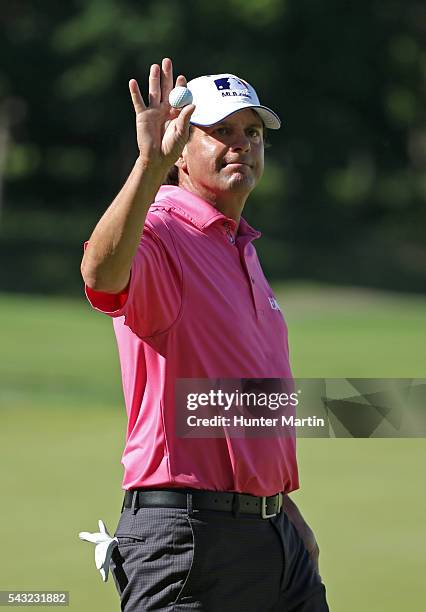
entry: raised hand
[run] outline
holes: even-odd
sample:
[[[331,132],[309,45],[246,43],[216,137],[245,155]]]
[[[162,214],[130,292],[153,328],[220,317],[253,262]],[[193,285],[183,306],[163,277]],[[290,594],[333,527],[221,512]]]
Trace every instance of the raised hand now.
[[[180,110],[172,108],[169,103],[169,94],[173,87],[173,72],[172,61],[168,58],[164,58],[161,67],[156,63],[151,66],[149,78],[149,103],[147,107],[135,79],[130,80],[129,87],[136,117],[137,140],[140,158],[143,164],[157,167],[165,172],[173,165],[180,155],[189,137],[189,125],[190,117],[195,108],[195,105],[189,105]],[[186,79],[181,74],[176,80],[176,85],[186,86]]]

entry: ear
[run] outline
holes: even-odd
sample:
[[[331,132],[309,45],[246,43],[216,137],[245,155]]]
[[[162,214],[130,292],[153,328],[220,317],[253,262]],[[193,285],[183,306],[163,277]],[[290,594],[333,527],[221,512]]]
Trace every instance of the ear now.
[[[175,165],[181,170],[186,173],[187,173],[187,169],[186,152],[186,147],[185,147],[182,152],[181,156],[176,160]]]

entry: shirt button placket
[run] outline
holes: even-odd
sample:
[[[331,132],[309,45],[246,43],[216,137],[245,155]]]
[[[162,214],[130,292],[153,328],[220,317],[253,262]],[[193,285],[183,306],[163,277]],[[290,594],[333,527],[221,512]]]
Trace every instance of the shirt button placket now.
[[[224,225],[228,239],[231,244],[235,244],[235,239],[231,231],[229,222],[225,222]]]

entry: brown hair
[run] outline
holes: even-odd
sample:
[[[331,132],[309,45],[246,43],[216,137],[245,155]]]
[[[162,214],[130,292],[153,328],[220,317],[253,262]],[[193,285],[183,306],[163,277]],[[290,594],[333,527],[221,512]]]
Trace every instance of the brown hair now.
[[[170,185],[179,186],[179,171],[177,166],[173,165],[169,170],[163,182],[164,185]]]

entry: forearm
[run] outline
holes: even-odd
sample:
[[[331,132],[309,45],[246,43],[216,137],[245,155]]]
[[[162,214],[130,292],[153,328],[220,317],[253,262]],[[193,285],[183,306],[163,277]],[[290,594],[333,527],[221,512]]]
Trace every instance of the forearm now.
[[[135,79],[129,80],[129,87],[136,118],[136,132],[139,151],[139,157],[129,177],[120,192],[95,227],[82,260],[81,270],[84,281],[90,288],[109,293],[117,293],[126,287],[130,277],[131,266],[141,239],[147,211],[165,177],[167,170],[176,162],[189,138],[189,121],[195,105],[187,105],[180,111],[171,108],[168,99],[173,86],[173,73],[171,60],[165,57],[160,68],[156,63],[151,66],[149,81],[149,107],[146,106]],[[176,81],[176,85],[186,85],[185,79],[181,74]]]
[[[129,280],[132,262],[141,239],[144,223],[149,206],[153,201],[165,175],[165,170],[161,167],[144,164],[138,158],[124,186],[99,221],[93,232],[82,260],[81,271],[84,281],[90,288],[101,291],[116,293],[125,288]]]

